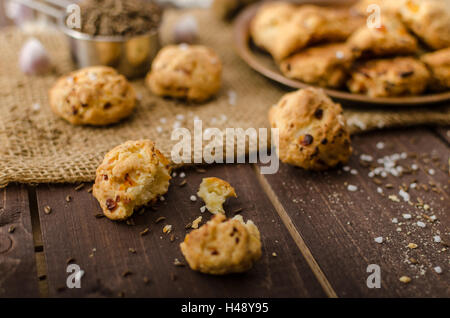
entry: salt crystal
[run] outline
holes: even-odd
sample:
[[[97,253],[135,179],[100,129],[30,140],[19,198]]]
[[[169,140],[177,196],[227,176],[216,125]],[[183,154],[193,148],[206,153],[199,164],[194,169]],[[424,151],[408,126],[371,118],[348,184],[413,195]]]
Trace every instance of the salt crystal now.
[[[177,175],[177,173],[175,172],[174,173],[173,171],[172,176],[174,179]]]
[[[228,103],[233,106],[235,106],[236,105],[237,95],[235,91],[231,90],[227,92],[228,98]]]
[[[412,164],[411,167],[411,169],[415,171],[419,169],[417,168],[419,168],[417,164]]]
[[[435,170],[433,169],[429,169],[428,172],[430,175],[434,175],[435,174]]]
[[[200,212],[203,213],[206,211],[206,206],[202,206],[201,208],[200,206]]]
[[[392,221],[392,223],[397,224],[398,223],[398,219],[397,218],[393,218]]]
[[[374,240],[375,242],[380,244],[383,243],[383,237],[378,237],[374,238]]]
[[[418,221],[417,224],[419,227],[424,228],[426,227],[426,224],[424,222]]]
[[[363,154],[361,154],[360,159],[363,161],[371,162],[373,161],[373,157],[369,155]]]
[[[183,172],[181,172],[179,176],[181,178],[185,178],[186,176],[187,175]]]
[[[376,174],[372,171],[370,171],[368,175],[370,177],[368,178],[373,178],[375,175]]]
[[[407,157],[407,153],[406,152],[402,152],[400,155],[401,160],[402,159],[406,159]]]
[[[343,59],[345,55],[344,56],[344,52],[340,51],[336,51],[336,58],[341,59]]]
[[[436,266],[435,268],[434,266],[434,271],[439,274],[443,273],[442,272],[442,268],[440,266]]]
[[[194,202],[197,201],[197,197],[195,195],[191,195],[190,198],[190,200]]]
[[[410,195],[402,189],[399,192],[399,194],[403,199],[406,203],[407,202],[410,200]]]
[[[411,189],[415,189],[417,186],[417,184],[415,183],[411,183],[410,186]]]
[[[353,175],[357,175],[358,173],[359,172],[355,169],[353,169],[349,172]]]
[[[383,193],[383,189],[381,187],[377,187],[377,191],[380,195],[381,194]]]
[[[433,238],[434,242],[439,243],[441,242],[441,237],[439,235],[435,235]]]
[[[350,171],[351,168],[349,166],[345,166],[344,165],[343,170],[346,172]]]
[[[348,191],[354,192],[358,190],[358,187],[354,185],[348,185],[347,187]]]
[[[159,200],[160,198],[160,201],[165,201],[165,197],[164,196],[160,196]]]
[[[411,217],[411,214],[403,214],[403,218],[406,219],[411,219],[412,215]]]
[[[376,144],[376,148],[382,150],[380,149],[384,149],[385,145],[384,142],[379,142]]]

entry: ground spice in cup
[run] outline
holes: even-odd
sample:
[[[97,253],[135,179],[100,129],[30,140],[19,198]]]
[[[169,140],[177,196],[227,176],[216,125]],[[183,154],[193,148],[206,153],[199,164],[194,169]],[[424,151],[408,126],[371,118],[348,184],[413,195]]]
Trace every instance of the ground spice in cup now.
[[[161,20],[162,11],[160,7],[152,1],[134,0],[85,0],[80,3],[82,23],[81,32],[96,36],[134,36],[144,34],[156,30]]]

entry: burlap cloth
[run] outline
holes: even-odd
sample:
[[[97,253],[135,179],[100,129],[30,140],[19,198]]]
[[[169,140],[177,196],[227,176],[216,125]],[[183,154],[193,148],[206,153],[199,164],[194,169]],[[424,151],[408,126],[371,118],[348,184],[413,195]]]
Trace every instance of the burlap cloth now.
[[[227,127],[256,128],[268,126],[267,111],[286,91],[253,71],[234,53],[232,41],[232,26],[215,18],[211,13],[205,10],[194,10],[190,12],[197,17],[200,26],[199,42],[215,49],[224,63],[223,85],[217,99],[202,105],[187,105],[183,103],[154,96],[146,89],[142,80],[132,83],[142,98],[132,117],[116,125],[104,128],[72,126],[52,113],[48,105],[47,92],[58,76],[74,69],[64,36],[55,31],[38,32],[33,35],[41,40],[50,53],[55,66],[54,74],[38,77],[27,77],[18,70],[18,53],[23,43],[30,35],[13,28],[3,30],[0,35],[0,186],[5,186],[10,182],[33,183],[56,182],[72,182],[93,181],[96,168],[108,150],[127,140],[147,138],[154,140],[163,153],[170,157],[170,149],[175,142],[169,139],[175,122],[191,130],[195,116],[203,120],[203,128],[212,127],[223,129]],[[352,133],[385,127],[419,124],[450,124],[450,108],[434,108],[399,111],[345,109]],[[170,10],[166,15],[161,37],[164,44],[171,40],[171,26],[180,13]]]

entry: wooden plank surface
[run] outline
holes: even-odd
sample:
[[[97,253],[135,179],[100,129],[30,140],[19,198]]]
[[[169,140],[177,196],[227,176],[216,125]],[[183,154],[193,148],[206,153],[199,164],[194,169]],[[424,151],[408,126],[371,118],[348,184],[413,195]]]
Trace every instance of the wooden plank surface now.
[[[75,191],[73,185],[42,185],[37,188],[37,195],[48,273],[49,296],[65,297],[80,296],[183,297],[323,297],[325,294],[269,201],[262,191],[250,166],[209,166],[205,174],[186,169],[187,183],[183,188],[178,185],[184,178],[177,177],[172,180],[172,185],[165,201],[157,203],[157,211],[150,210],[133,218],[135,225],[113,222],[105,218],[98,219],[94,216],[101,212],[98,203],[86,190]],[[189,197],[196,192],[202,177],[216,176],[229,181],[236,189],[239,198],[230,201],[226,209],[229,213],[241,207],[244,219],[251,218],[258,226],[262,236],[263,256],[253,269],[244,274],[219,277],[205,275],[192,271],[187,267],[173,266],[174,258],[186,263],[178,247],[186,233],[185,225],[201,215],[204,223],[212,214],[200,212],[202,201],[192,202]],[[81,290],[64,288],[67,275],[65,262],[70,258],[85,271]],[[173,233],[163,234],[162,229],[165,224],[173,225]],[[48,204],[52,209],[51,214],[45,214],[44,208]],[[168,218],[156,225],[155,220],[162,216]],[[151,231],[145,236],[139,235],[146,227]],[[69,203],[65,199],[68,194],[73,198]],[[129,248],[135,249],[136,253],[130,253]],[[174,243],[169,240],[174,233]]]
[[[278,174],[264,176],[261,181],[274,203],[279,203],[278,211],[286,223],[293,222],[295,239],[304,241],[313,256],[338,295],[342,297],[405,297],[450,297],[449,283],[448,249],[445,243],[435,243],[433,237],[438,234],[444,242],[450,242],[448,230],[450,221],[449,210],[448,167],[449,148],[433,134],[423,129],[411,130],[385,131],[354,137],[355,153],[348,165],[358,173],[354,175],[341,169],[320,173],[307,172],[283,164]],[[379,177],[383,185],[378,185],[368,176],[369,168],[361,166],[359,158],[361,154],[368,154],[374,157],[373,164],[377,166],[376,160],[383,156],[404,152],[410,154],[408,159],[398,161],[405,167],[415,163],[420,167],[419,171],[399,177],[389,176],[385,179]],[[399,193],[399,184],[412,184],[414,179],[419,188],[409,190],[412,202],[416,203],[421,197],[428,206],[426,211],[404,202]],[[380,289],[369,289],[365,284],[369,274],[365,271],[370,263],[380,265],[382,284]],[[399,281],[400,276],[409,276],[412,280],[408,285]],[[438,219],[431,224],[425,216],[435,215]],[[354,192],[347,190],[348,185],[356,185],[359,189]],[[396,195],[402,202],[393,202],[388,195]],[[414,250],[407,247],[410,242],[419,246]],[[439,265],[444,273],[439,274],[433,269]],[[383,243],[379,244],[373,240],[378,237],[383,237]],[[402,214],[411,214],[412,219],[404,219]],[[427,226],[423,229],[417,225],[418,220]],[[410,262],[411,257],[417,260],[417,265]],[[377,187],[382,188],[383,194],[378,194]],[[429,175],[429,169],[434,169],[434,175]],[[394,218],[398,219],[398,224],[392,223]],[[414,152],[420,156],[414,160]],[[424,183],[428,191],[421,189]]]
[[[437,127],[439,128],[435,128],[435,132],[444,140],[450,145],[450,127]]]
[[[39,297],[37,278],[33,240],[27,190],[25,186],[21,185],[11,185],[6,189],[0,189],[0,297]]]

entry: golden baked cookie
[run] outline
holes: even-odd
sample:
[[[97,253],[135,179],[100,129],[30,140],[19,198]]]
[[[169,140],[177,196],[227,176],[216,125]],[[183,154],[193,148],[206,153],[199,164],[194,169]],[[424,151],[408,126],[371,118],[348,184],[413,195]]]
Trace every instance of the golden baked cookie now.
[[[366,94],[372,97],[387,97],[409,95],[417,95],[422,93],[426,88],[430,78],[430,74],[424,64],[415,58],[409,57],[398,57],[391,59],[387,59],[371,60],[358,65],[354,69],[351,74],[351,77],[347,84],[350,91],[354,93],[359,93]]]
[[[434,49],[440,49],[450,47],[450,1],[446,0],[406,0],[402,6],[400,12],[402,19],[409,28],[429,46]]]
[[[135,107],[136,101],[136,94],[134,89],[130,84],[125,77],[119,74],[112,68],[104,66],[95,66],[81,69],[59,79],[49,92],[49,103],[54,113],[75,125],[106,125],[115,123],[130,115]]]
[[[204,101],[210,98],[219,91],[221,84],[222,64],[217,54],[211,49],[204,46],[181,44],[166,46],[160,51],[153,62],[151,70],[147,76],[146,82],[148,87],[157,95],[186,99],[191,101],[200,102]]]
[[[282,3],[269,3],[261,7],[252,22],[251,27],[251,34],[255,44],[265,49],[273,56],[275,60],[279,61],[300,50],[312,43],[324,42],[331,41],[335,42],[344,40],[357,28],[364,22],[363,17],[353,16],[349,10],[345,9],[332,9],[311,5],[295,6],[291,4],[280,2]]]
[[[429,87],[433,90],[445,90],[450,89],[450,48],[446,48],[441,50],[426,54],[421,57],[422,62],[426,64],[431,73],[431,79]]]
[[[249,220],[245,223],[239,214],[232,219],[227,220],[224,215],[219,214],[214,216],[211,220],[204,225],[186,235],[184,242],[180,244],[181,250],[191,269],[207,274],[220,275],[231,273],[237,273],[249,270],[253,265],[261,256],[261,244],[259,231],[255,224]]]
[[[237,197],[235,190],[229,183],[221,179],[214,177],[207,178],[203,178],[202,182],[200,185],[197,195],[203,199],[209,212],[216,214],[220,213],[225,214],[223,207],[223,205],[228,197]]]
[[[101,165],[97,168],[95,183],[93,187],[93,195],[99,202],[105,216],[112,220],[123,220],[131,216],[136,208],[148,204],[167,192],[169,186],[170,174],[170,168],[168,160],[155,148],[155,144],[149,140],[141,140],[137,141],[128,141],[116,147],[107,153]]]
[[[352,152],[351,144],[341,106],[333,102],[322,90],[310,87],[283,96],[277,105],[273,106],[269,111],[269,120],[272,127],[279,129],[279,140],[278,155],[282,162],[301,167],[308,170],[323,170],[347,162]]]
[[[347,42],[350,48],[356,55],[360,56],[379,57],[393,55],[401,55],[412,54],[416,52],[418,48],[417,41],[408,31],[401,21],[395,17],[383,16],[380,27],[376,28],[372,28],[366,25],[363,26],[354,32],[348,40]]]
[[[320,86],[338,88],[345,84],[347,73],[354,59],[352,52],[345,43],[334,43],[308,48],[284,60],[280,64],[280,68],[284,75],[290,78],[296,79],[311,84],[315,84]]]

